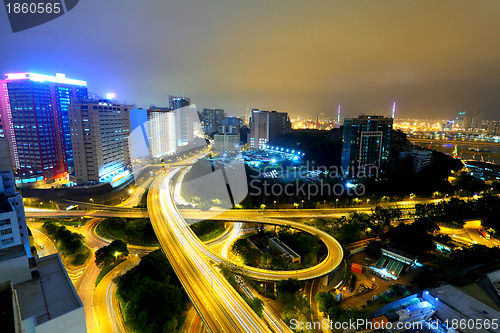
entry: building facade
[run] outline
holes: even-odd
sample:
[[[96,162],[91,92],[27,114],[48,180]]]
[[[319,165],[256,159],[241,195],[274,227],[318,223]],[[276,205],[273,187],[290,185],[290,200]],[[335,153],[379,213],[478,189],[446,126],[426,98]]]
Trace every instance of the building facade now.
[[[186,106],[189,106],[191,103],[190,97],[186,97],[169,95],[169,107],[174,110],[182,108]]]
[[[253,109],[250,121],[250,148],[254,149],[258,149],[262,148],[264,144],[282,134],[291,132],[291,123],[287,113],[274,111],[261,111],[257,109]]]
[[[186,146],[194,142],[194,133],[193,123],[194,119],[192,110],[187,106],[191,105],[190,97],[173,96],[169,95],[169,107],[175,112],[176,126],[176,146],[179,147]]]
[[[235,116],[229,116],[231,117],[226,117],[222,119],[222,122],[219,128],[219,134],[239,134],[242,122],[241,118],[233,117]]]
[[[389,159],[392,128],[393,128],[393,118],[389,118],[381,116],[369,116],[363,115],[356,118],[344,118],[342,149],[342,167],[347,174],[353,176],[352,168],[360,169],[372,167],[380,168]]]
[[[0,171],[0,249],[8,248],[13,246],[22,245],[28,254],[30,251],[29,238],[23,202],[21,195],[16,190],[13,173],[9,170]]]
[[[240,145],[240,138],[239,134],[215,134],[214,137],[213,145],[213,149],[216,151],[237,151]]]
[[[463,111],[458,113],[456,119],[457,125],[461,128],[467,130],[478,130],[482,128],[483,124],[484,117],[484,113],[476,110],[472,112],[468,111]]]
[[[147,110],[148,135],[149,145],[149,154],[152,159],[162,159],[166,156],[176,153],[176,121],[175,112],[170,108],[151,107],[151,108]]]
[[[4,75],[8,93],[8,103],[4,92],[2,96],[2,115],[9,124],[5,126],[10,129],[6,136],[11,141],[14,165],[20,176],[29,182],[45,179],[61,179],[67,177],[68,171],[72,171],[74,165],[68,114],[68,108],[71,98],[86,98],[88,94],[85,81],[70,79],[59,73],[54,76],[44,75],[33,73],[14,73]]]
[[[225,113],[223,109],[216,109],[204,108],[202,114],[202,121],[204,133],[207,135],[212,135],[216,133],[219,133],[219,129],[222,124],[222,122],[225,117]]]
[[[110,182],[115,186],[118,181],[129,177],[131,164],[128,139],[130,135],[130,118],[129,111],[132,106],[115,103],[105,100],[75,99],[69,106],[69,114],[72,145],[75,162],[75,172],[70,175],[70,181],[79,185],[91,185]]]
[[[16,170],[19,168],[19,160],[17,152],[17,145],[14,132],[14,127],[12,119],[12,115],[6,80],[0,80],[0,137],[6,138],[8,141],[10,150],[10,154],[12,165]]]

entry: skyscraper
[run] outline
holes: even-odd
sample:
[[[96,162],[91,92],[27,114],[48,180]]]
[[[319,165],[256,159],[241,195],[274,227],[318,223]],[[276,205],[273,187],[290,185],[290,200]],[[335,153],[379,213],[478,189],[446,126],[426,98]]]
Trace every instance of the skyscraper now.
[[[58,253],[42,257],[38,256],[34,242],[30,245],[22,198],[20,194],[16,192],[13,175],[11,171],[0,170],[0,310],[2,321],[2,332],[48,332],[55,333],[86,332],[85,313],[82,303],[66,271]]]
[[[381,116],[371,116],[363,115],[356,118],[344,118],[342,150],[342,167],[345,173],[351,171],[353,167],[359,169],[374,166],[379,168],[389,159],[390,147],[390,142],[393,124],[393,118],[388,118]],[[349,173],[352,177],[352,172]]]
[[[10,155],[13,168],[18,169],[19,167],[19,161],[17,151],[17,145],[14,133],[14,126],[12,120],[12,116],[7,86],[7,81],[3,80],[0,80],[0,137],[7,138],[10,149]]]
[[[165,156],[176,153],[176,125],[175,112],[170,108],[151,107],[151,108],[147,110],[148,136],[150,157],[154,159],[163,159]]]
[[[191,104],[190,99],[190,97],[186,97],[169,95],[169,107],[173,109],[173,110],[178,109],[183,107],[188,106]]]
[[[88,94],[85,81],[70,79],[63,74],[58,73],[54,76],[43,75],[34,73],[5,74],[8,94],[8,105],[5,96],[2,96],[3,114],[13,129],[7,136],[13,146],[14,164],[19,173],[30,181],[55,178],[64,178],[74,165],[68,116],[68,106],[71,98],[86,98]]]
[[[212,135],[219,132],[219,128],[222,124],[222,122],[225,116],[225,113],[223,109],[215,109],[205,108],[202,113],[203,129],[205,134]]]
[[[241,123],[242,123],[241,119],[236,117],[230,116],[231,117],[226,117],[222,119],[222,122],[219,129],[219,133],[222,134],[239,134],[240,129],[241,127]]]
[[[261,148],[264,144],[278,136],[278,135],[291,132],[291,123],[287,113],[274,111],[261,111],[253,108],[250,121],[250,148],[257,149]]]
[[[186,146],[193,142],[194,138],[194,134],[193,121],[197,120],[193,118],[193,111],[187,108],[190,104],[190,97],[185,97],[175,96],[169,95],[169,106],[173,109],[175,113],[176,123],[176,142],[177,147]]]
[[[10,170],[2,170],[0,173],[0,249],[2,249],[18,245],[23,245],[26,253],[30,254],[30,246],[23,202],[21,195],[16,190],[13,174]]]
[[[458,126],[464,129],[469,130],[474,130],[481,129],[483,125],[483,120],[484,116],[483,112],[477,111],[469,112],[471,111],[461,111],[463,112],[459,112],[456,119]]]
[[[75,173],[70,175],[70,180],[79,185],[88,185],[109,182],[114,186],[118,185],[120,181],[127,178],[130,174],[131,161],[130,160],[128,139],[130,135],[130,120],[129,111],[132,106],[113,103],[107,100],[74,99],[69,106],[69,116],[73,151],[75,162]]]

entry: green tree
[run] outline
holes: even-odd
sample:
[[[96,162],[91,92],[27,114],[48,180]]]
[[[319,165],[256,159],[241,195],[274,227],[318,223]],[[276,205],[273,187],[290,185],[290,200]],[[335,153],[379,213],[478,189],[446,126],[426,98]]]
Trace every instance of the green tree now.
[[[282,280],[276,283],[276,290],[278,294],[294,294],[301,289],[301,285],[299,281],[296,279],[290,278],[286,280]]]
[[[95,256],[95,262],[98,267],[109,265],[115,262],[119,258],[128,256],[129,252],[127,248],[127,244],[120,240],[114,240],[111,244],[103,247],[96,251]]]
[[[318,307],[321,312],[326,312],[336,304],[336,301],[333,295],[329,293],[325,292],[321,292],[317,294],[316,293],[315,298],[316,302],[318,302]]]
[[[381,252],[382,246],[382,242],[373,240],[369,242],[366,248],[366,252],[370,257],[375,258],[379,258],[382,254],[382,250]]]

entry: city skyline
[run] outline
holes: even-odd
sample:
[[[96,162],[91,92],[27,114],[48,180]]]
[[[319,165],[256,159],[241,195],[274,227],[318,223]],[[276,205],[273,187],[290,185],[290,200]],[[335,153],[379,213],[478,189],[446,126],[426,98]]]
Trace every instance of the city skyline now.
[[[0,61],[0,306],[3,320],[2,333],[249,332],[271,333],[363,331],[489,333],[500,329],[500,181],[500,89],[499,1],[475,1],[285,1],[173,0],[160,2],[76,0],[45,2],[6,0],[0,32],[4,51]]]
[[[224,2],[209,4],[198,2],[187,4],[176,2],[147,7],[135,2],[98,4],[90,1],[76,7],[66,15],[44,25],[16,34],[10,34],[7,19],[2,26],[4,45],[17,51],[5,53],[0,61],[2,72],[62,72],[71,77],[83,77],[96,94],[116,93],[117,99],[146,108],[151,104],[167,105],[168,94],[192,96],[194,103],[203,108],[222,108],[229,114],[240,116],[249,114],[253,108],[287,112],[292,116],[299,114],[310,116],[321,113],[335,118],[337,105],[341,104],[344,117],[366,114],[390,115],[393,102],[398,102],[398,117],[449,118],[463,110],[479,110],[485,113],[485,119],[495,119],[499,105],[495,95],[500,83],[493,74],[499,69],[500,50],[495,43],[500,24],[496,17],[500,4],[489,2],[475,3],[455,2],[453,8],[442,2],[403,3],[385,1],[384,6],[369,3],[337,4],[318,1],[312,4],[287,3],[288,7],[261,2],[235,5]],[[45,50],[34,54],[30,49]]]

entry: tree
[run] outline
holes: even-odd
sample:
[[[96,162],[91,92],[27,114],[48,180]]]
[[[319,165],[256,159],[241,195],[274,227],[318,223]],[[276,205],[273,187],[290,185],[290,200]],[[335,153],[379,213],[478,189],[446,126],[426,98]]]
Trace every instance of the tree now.
[[[264,302],[259,298],[258,297],[254,297],[254,298],[248,301],[248,303],[252,309],[258,316],[262,316],[263,306],[264,308]]]
[[[382,246],[382,242],[373,240],[369,242],[366,248],[366,252],[370,257],[375,258],[379,258],[382,254],[382,250],[381,252]]]
[[[278,294],[294,294],[301,289],[301,285],[297,279],[290,278],[288,279],[279,281],[276,285],[276,290]]]
[[[121,277],[118,283],[118,290],[117,294],[124,304],[123,310],[126,323],[135,331],[142,333],[171,332],[173,333],[178,331],[179,319],[186,308],[186,299],[185,294],[180,287],[180,283],[168,261],[158,249],[144,257],[139,264]]]
[[[336,305],[336,301],[333,295],[329,293],[325,292],[321,292],[315,295],[315,299],[319,306],[318,307],[321,312],[327,312],[328,310]]]
[[[110,245],[102,247],[96,251],[95,256],[95,262],[98,267],[109,265],[115,262],[119,258],[128,256],[129,252],[127,248],[127,244],[120,240],[114,240]]]

